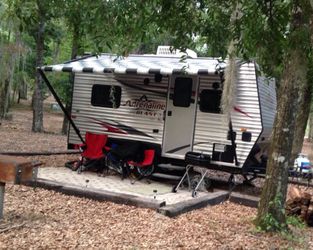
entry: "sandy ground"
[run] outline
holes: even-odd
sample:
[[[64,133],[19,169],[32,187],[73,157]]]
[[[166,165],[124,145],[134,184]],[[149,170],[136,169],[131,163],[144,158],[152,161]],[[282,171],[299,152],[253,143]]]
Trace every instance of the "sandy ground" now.
[[[4,218],[0,223],[0,249],[121,249],[313,249],[313,232],[312,228],[299,229],[293,228],[293,238],[280,235],[260,233],[254,227],[252,221],[256,214],[256,209],[250,208],[227,202],[213,207],[208,207],[181,215],[176,218],[165,217],[152,210],[114,204],[109,202],[101,202],[69,196],[46,190],[20,186],[7,185],[6,189]],[[60,134],[62,118],[60,114],[51,112],[45,113],[45,125],[46,133],[30,133],[32,116],[29,106],[22,105],[14,109],[12,121],[3,121],[0,127],[0,151],[23,151],[62,150],[66,149],[66,137]],[[43,161],[47,166],[63,167],[66,161],[78,156],[56,156],[34,157],[29,158]]]

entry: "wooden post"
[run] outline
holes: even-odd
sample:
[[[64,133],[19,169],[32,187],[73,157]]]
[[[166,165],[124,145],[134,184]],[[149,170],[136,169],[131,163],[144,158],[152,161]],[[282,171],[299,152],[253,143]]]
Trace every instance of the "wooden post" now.
[[[0,182],[0,220],[3,219],[3,215],[4,199],[5,188],[5,184],[4,182]]]
[[[26,160],[18,159],[14,157],[6,156],[0,156],[0,220],[3,219],[4,196],[5,190],[5,183],[21,184],[26,182],[35,180],[37,176],[37,167],[43,164],[39,162],[30,162]]]

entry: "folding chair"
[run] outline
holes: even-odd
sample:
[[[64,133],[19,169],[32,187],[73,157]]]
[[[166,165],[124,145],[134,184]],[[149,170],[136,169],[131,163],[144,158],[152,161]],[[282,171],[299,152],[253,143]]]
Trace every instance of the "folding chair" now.
[[[136,162],[132,160],[128,161],[127,164],[132,167],[135,167],[137,171],[137,172],[140,176],[140,178],[149,176],[153,173],[154,169],[154,164],[155,150],[151,149],[148,149],[144,150],[144,159],[140,162]]]
[[[302,180],[305,179],[307,180],[307,187],[309,187],[309,185],[312,179],[312,167],[310,162],[301,162],[301,165],[299,171],[300,169],[300,175]]]
[[[80,165],[77,171],[80,173],[92,167],[96,167],[98,171],[103,169],[105,166],[105,154],[109,149],[109,148],[105,146],[107,142],[108,136],[105,134],[97,134],[89,132],[86,132],[85,137],[85,144],[80,145],[82,150],[83,150],[81,154],[82,159],[81,160]]]
[[[209,166],[211,159],[210,155],[194,152],[187,152],[185,156],[185,161],[187,165],[186,170],[183,176],[177,185],[174,186],[172,190],[173,192],[177,192],[178,188],[182,185],[186,178],[188,182],[188,186],[189,190],[192,189],[192,197],[195,197],[200,186],[203,182],[209,170],[208,166]],[[201,176],[200,180],[198,182],[195,187],[192,187],[191,182],[190,174],[189,172],[196,166],[199,168]]]

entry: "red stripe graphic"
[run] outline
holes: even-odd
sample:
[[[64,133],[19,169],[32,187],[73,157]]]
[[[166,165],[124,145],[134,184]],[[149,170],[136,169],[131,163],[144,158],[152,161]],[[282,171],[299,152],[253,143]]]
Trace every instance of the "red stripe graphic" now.
[[[245,115],[246,116],[250,118],[252,118],[249,114],[243,111],[239,108],[236,106],[232,107],[234,108],[234,110]]]

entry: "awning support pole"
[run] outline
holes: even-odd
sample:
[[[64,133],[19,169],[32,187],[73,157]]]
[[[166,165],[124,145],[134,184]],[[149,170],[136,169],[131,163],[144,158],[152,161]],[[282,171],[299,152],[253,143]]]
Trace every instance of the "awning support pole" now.
[[[72,119],[68,112],[66,110],[59,97],[56,93],[49,81],[44,73],[41,68],[37,68],[38,71],[54,97],[58,104],[69,121],[71,125],[81,141],[83,142],[81,143],[85,143],[85,142],[81,135],[79,130]]]

